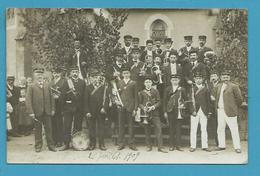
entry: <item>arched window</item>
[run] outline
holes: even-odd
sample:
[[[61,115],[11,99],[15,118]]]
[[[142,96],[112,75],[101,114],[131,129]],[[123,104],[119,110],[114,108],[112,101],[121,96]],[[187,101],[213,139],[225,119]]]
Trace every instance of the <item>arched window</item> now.
[[[150,31],[150,35],[151,39],[155,40],[156,39],[160,39],[162,41],[167,37],[166,34],[167,28],[168,28],[166,23],[162,20],[158,19],[156,20],[151,24]]]

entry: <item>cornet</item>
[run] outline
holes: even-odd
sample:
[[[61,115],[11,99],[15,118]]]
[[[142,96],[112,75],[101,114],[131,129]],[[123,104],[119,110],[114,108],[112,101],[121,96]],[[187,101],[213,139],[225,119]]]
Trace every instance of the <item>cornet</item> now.
[[[151,68],[151,69],[153,73],[155,73],[157,77],[157,80],[153,82],[156,83],[162,84],[163,83],[162,78],[162,73],[160,72],[161,73],[156,73],[157,71],[161,71],[160,68],[160,66],[156,64]]]

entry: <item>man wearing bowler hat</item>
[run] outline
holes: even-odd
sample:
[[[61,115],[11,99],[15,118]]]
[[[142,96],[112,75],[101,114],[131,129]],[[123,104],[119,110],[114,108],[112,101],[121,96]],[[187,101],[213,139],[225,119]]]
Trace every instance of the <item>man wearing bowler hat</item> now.
[[[215,100],[215,107],[217,110],[218,127],[217,129],[219,146],[217,150],[225,150],[226,146],[225,139],[225,133],[226,125],[228,125],[229,129],[230,129],[234,148],[236,153],[241,153],[240,139],[239,134],[238,123],[237,119],[239,114],[238,113],[240,106],[241,108],[242,102],[242,97],[241,92],[239,86],[235,84],[230,81],[230,76],[231,72],[228,70],[224,70],[221,74],[221,83],[220,83],[216,86],[214,90]]]

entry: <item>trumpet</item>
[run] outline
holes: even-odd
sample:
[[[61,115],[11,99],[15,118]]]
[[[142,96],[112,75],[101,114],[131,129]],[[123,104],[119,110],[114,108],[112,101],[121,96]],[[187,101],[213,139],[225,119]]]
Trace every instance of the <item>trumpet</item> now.
[[[152,72],[156,74],[157,78],[156,82],[155,80],[154,83],[162,84],[163,83],[162,78],[162,74],[160,68],[160,66],[156,64],[151,68]],[[160,73],[156,73],[158,71],[160,71]]]

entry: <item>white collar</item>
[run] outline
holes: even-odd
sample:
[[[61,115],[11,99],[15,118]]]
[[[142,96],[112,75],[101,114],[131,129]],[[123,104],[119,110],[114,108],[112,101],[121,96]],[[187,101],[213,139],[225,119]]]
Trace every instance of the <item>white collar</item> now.
[[[130,78],[126,79],[123,79],[123,80],[125,83],[126,85],[130,80]]]

